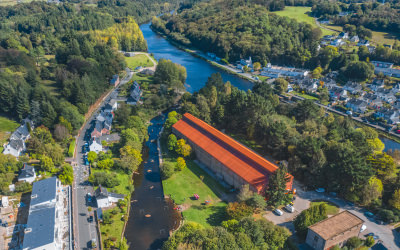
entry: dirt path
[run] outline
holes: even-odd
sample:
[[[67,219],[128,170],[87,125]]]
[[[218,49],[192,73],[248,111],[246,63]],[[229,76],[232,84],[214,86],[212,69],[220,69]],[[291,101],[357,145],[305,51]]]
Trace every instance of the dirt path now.
[[[158,62],[151,57],[149,53],[143,52],[133,52],[136,54],[141,54],[145,55],[152,61],[153,65],[152,67],[145,67],[145,69],[150,69],[154,71],[155,71],[156,67],[158,63]]]

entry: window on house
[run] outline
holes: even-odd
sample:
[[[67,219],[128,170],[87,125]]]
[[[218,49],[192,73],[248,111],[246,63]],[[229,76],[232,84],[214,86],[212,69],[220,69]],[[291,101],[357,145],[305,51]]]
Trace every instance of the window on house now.
[[[315,236],[314,239],[315,242],[318,242],[318,238],[319,240],[318,236]]]

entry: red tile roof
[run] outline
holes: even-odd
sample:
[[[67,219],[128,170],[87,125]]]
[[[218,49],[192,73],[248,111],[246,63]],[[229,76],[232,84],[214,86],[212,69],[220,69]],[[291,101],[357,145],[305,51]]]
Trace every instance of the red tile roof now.
[[[254,152],[218,130],[199,119],[188,113],[186,113],[173,127],[192,142],[201,148],[228,168],[246,181],[260,191],[265,187],[268,182],[268,176],[279,168],[278,167],[264,158]],[[290,181],[287,185],[287,189],[291,189],[293,178],[290,174]]]

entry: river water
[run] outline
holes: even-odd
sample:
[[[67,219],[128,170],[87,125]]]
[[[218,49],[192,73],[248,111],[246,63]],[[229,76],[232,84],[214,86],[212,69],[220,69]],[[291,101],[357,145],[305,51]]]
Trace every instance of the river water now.
[[[157,151],[156,139],[160,131],[165,120],[165,116],[160,116],[155,118],[151,121],[152,125],[148,127],[149,139],[146,143],[149,152],[143,155],[144,163],[139,170],[140,174],[134,177],[135,190],[132,195],[130,215],[125,232],[125,236],[131,249],[145,250],[150,249],[159,249],[164,241],[168,238],[169,231],[175,229],[180,221],[179,214],[173,209],[173,205],[167,200],[164,199],[162,184],[160,177],[159,161]],[[192,93],[202,88],[205,84],[209,76],[213,73],[219,72],[224,81],[229,81],[235,86],[243,90],[247,90],[252,88],[252,83],[222,70],[197,57],[178,49],[162,37],[153,32],[150,28],[150,22],[140,26],[148,45],[148,50],[158,60],[162,58],[169,59],[186,67],[187,72],[186,89]],[[385,152],[389,149],[400,149],[400,144],[385,138],[381,138],[385,145]]]

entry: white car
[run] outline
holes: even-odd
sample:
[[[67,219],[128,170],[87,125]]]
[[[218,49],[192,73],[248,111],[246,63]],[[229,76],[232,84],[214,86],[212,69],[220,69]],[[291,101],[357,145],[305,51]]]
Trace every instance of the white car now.
[[[289,204],[284,207],[286,211],[291,212],[289,213],[293,213],[295,210],[293,206]]]
[[[283,215],[283,212],[279,209],[275,209],[273,212],[277,215],[279,216]]]
[[[367,226],[363,224],[360,230],[360,232],[362,232],[366,230],[367,228]]]

